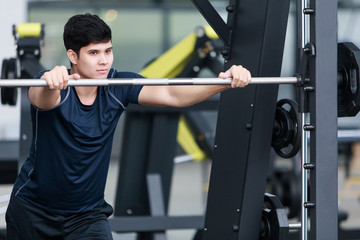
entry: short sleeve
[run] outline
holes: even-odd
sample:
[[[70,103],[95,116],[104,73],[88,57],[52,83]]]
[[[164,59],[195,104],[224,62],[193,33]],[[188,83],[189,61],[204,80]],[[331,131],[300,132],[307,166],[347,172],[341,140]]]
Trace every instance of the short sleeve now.
[[[114,86],[110,87],[110,90],[121,103],[126,107],[130,103],[134,104],[138,104],[138,97],[140,92],[142,88],[142,86],[122,85],[120,86]],[[111,74],[111,78],[120,78],[118,79],[125,78],[133,79],[136,78],[144,78],[144,77],[136,73],[130,72],[116,72],[113,74]]]

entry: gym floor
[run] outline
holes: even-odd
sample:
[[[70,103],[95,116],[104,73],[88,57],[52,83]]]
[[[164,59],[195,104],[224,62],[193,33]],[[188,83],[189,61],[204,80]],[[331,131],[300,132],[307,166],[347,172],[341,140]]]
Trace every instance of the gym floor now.
[[[169,215],[197,215],[203,213],[206,201],[206,184],[208,180],[211,162],[210,161],[196,162],[191,161],[189,162],[178,163],[175,165],[172,186],[169,209]],[[348,218],[341,226],[345,228],[355,228],[360,226],[360,175],[360,155],[355,152],[360,153],[360,145],[355,148],[354,161],[352,165],[351,176],[345,180],[343,161],[341,154],[339,157],[339,208],[349,213]],[[117,176],[119,167],[117,162],[114,158],[111,163],[107,185],[105,195],[106,200],[112,205],[114,202]],[[167,236],[169,240],[192,240],[195,230],[177,230],[167,232]],[[114,240],[136,240],[136,234],[121,234],[113,233]],[[0,185],[0,196],[10,194],[12,185]],[[0,214],[0,229],[5,228],[4,214]],[[6,206],[6,203],[0,203],[0,208]]]

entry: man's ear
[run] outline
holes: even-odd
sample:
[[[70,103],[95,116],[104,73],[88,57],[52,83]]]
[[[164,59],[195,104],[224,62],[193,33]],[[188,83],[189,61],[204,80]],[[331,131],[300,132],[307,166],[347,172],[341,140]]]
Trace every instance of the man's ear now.
[[[77,64],[78,58],[77,53],[71,49],[70,48],[67,52],[68,57],[71,63],[73,64]]]

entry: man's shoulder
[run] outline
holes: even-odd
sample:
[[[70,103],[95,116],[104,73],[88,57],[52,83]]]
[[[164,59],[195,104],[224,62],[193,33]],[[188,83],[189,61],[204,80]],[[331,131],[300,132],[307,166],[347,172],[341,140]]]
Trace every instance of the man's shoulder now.
[[[113,68],[109,71],[108,78],[142,78],[144,77],[140,75],[140,74],[128,71],[117,71],[117,70]]]

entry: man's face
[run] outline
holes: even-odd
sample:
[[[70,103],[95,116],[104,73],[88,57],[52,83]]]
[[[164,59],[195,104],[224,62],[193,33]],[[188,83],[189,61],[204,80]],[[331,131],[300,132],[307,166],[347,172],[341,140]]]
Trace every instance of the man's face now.
[[[79,55],[77,58],[77,62],[74,66],[74,70],[83,78],[89,79],[92,78],[103,79],[107,78],[108,73],[113,63],[113,56],[112,45],[111,41],[104,43],[92,43],[80,49]]]

